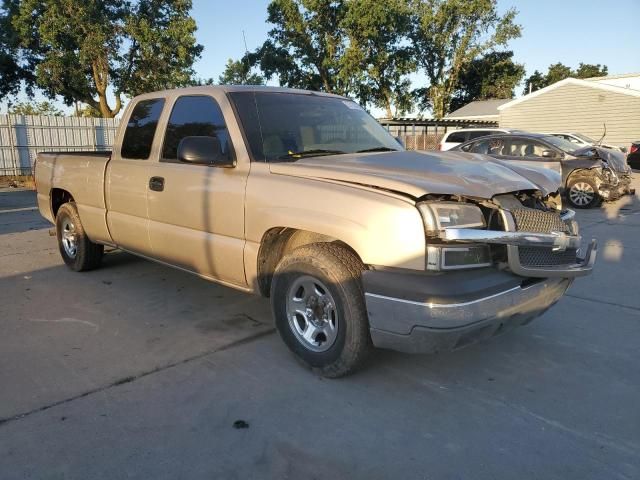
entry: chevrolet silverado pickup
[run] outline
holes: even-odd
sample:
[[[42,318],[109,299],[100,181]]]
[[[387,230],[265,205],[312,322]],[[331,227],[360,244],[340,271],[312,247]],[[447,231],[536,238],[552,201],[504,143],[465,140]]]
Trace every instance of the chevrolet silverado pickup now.
[[[591,272],[596,256],[595,240],[583,246],[573,211],[562,208],[558,180],[541,169],[505,165],[497,160],[463,152],[408,152],[360,106],[346,98],[330,94],[269,87],[209,86],[150,93],[135,98],[128,104],[111,152],[41,153],[36,164],[37,199],[42,215],[55,224],[61,257],[72,270],[83,271],[99,267],[106,245],[190,272],[230,287],[270,297],[276,327],[284,342],[303,363],[328,378],[348,374],[361,365],[373,346],[408,352],[433,352],[455,349],[529,322],[557,302],[576,277]]]

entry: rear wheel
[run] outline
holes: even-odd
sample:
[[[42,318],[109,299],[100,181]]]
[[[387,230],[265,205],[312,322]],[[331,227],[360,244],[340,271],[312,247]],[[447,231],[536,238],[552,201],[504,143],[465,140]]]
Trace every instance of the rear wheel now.
[[[92,242],[86,235],[82,226],[75,204],[71,202],[62,205],[58,211],[56,217],[56,229],[59,248],[62,257],[66,265],[74,271],[85,271],[97,268],[101,263],[104,250],[104,246]]]
[[[602,201],[602,199],[598,193],[598,189],[596,183],[592,177],[577,177],[572,179],[568,182],[567,189],[567,199],[572,206],[576,208],[580,208],[584,209],[598,206]]]
[[[326,377],[339,377],[349,374],[362,365],[371,348],[369,328],[360,276],[363,268],[358,258],[347,249],[336,244],[318,243],[300,247],[286,256],[276,268],[271,289],[271,302],[277,328],[282,339],[301,362]]]

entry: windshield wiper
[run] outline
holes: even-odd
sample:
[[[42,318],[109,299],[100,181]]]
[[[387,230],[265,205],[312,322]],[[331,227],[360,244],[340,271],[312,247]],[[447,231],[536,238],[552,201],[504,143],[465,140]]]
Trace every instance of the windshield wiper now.
[[[356,153],[378,152],[398,151],[399,150],[393,148],[381,146],[382,147],[376,147],[360,150],[359,149]]]
[[[290,151],[285,155],[278,157],[280,159],[289,159],[293,158],[295,159],[299,158],[316,156],[345,154],[346,152],[338,150],[322,149],[312,149],[308,150],[304,150],[295,152]]]

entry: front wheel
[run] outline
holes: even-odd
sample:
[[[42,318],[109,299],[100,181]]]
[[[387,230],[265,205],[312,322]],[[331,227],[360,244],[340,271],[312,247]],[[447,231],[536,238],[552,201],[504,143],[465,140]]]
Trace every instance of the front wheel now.
[[[360,277],[363,267],[358,258],[346,248],[335,244],[319,243],[300,247],[286,256],[276,268],[271,289],[271,301],[277,329],[282,339],[293,353],[307,366],[324,376],[334,378],[349,374],[361,366],[371,348],[371,342],[362,286]]]
[[[584,209],[598,206],[602,201],[602,199],[598,193],[598,189],[596,183],[593,178],[587,177],[577,177],[569,180],[567,187],[567,199],[573,207]]]
[[[92,242],[85,233],[76,208],[75,203],[65,203],[59,209],[56,216],[56,229],[59,248],[62,257],[66,265],[74,271],[84,271],[97,268],[101,263],[104,250],[104,246]]]

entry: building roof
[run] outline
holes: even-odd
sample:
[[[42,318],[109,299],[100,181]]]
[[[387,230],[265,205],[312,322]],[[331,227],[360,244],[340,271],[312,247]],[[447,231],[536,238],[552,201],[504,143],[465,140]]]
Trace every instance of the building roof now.
[[[529,94],[513,100],[501,105],[497,108],[500,111],[535,98],[546,93],[554,90],[565,85],[576,85],[603,91],[627,95],[636,97],[640,97],[640,90],[633,89],[587,80],[572,78],[567,78],[541,89],[535,91]]]
[[[491,99],[487,100],[482,100],[474,101],[452,112],[445,116],[446,119],[469,118],[475,118],[491,116],[496,116],[499,114],[498,107],[511,101],[511,99]]]
[[[632,73],[613,75],[602,76],[586,78],[585,80],[590,81],[612,80],[614,79],[631,78],[640,77],[640,72],[635,72],[637,73]]]

